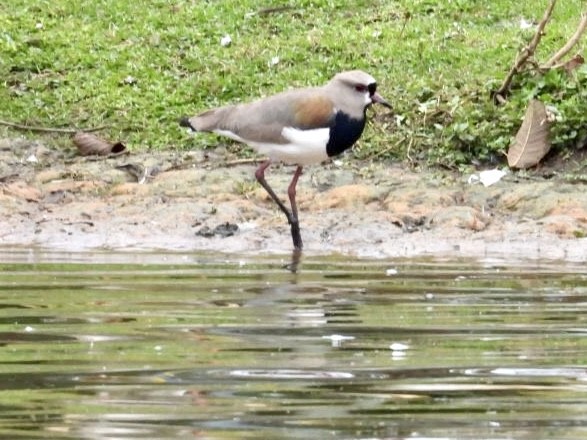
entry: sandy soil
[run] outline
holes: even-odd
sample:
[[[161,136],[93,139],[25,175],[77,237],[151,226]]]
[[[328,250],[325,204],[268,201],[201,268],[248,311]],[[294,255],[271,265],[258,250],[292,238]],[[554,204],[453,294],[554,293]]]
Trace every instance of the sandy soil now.
[[[22,139],[0,139],[0,238],[2,246],[39,247],[63,251],[103,249],[124,250],[217,251],[229,253],[288,253],[292,247],[289,229],[285,219],[254,180],[255,163],[241,163],[226,152],[147,152],[127,154],[116,157],[84,157],[50,148],[41,143]],[[560,163],[553,169],[544,168],[525,179],[511,173],[491,187],[467,183],[468,176],[436,171],[417,172],[401,165],[358,163],[349,157],[337,163],[307,169],[298,186],[301,228],[307,256],[336,253],[364,257],[403,257],[426,256],[443,257],[557,259],[580,262],[587,260],[587,194],[584,181],[564,178]],[[277,192],[284,196],[293,168],[271,167],[266,176]]]

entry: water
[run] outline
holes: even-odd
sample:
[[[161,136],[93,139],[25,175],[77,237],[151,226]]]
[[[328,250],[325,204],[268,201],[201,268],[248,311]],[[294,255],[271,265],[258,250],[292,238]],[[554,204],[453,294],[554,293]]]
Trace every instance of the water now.
[[[587,269],[582,265],[539,262],[399,260],[365,261],[336,258],[305,258],[297,275],[284,271],[282,259],[178,254],[53,254],[15,250],[2,252],[0,259],[0,338],[0,439],[430,439],[587,439]]]

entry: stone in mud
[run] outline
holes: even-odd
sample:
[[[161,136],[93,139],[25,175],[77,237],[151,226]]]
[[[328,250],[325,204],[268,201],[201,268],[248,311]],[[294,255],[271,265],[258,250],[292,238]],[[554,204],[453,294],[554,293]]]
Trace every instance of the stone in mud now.
[[[227,222],[218,225],[213,229],[207,226],[203,226],[201,229],[196,232],[196,235],[208,238],[211,238],[215,236],[219,236],[223,238],[233,236],[238,230],[238,225],[233,223]]]
[[[217,235],[223,237],[228,237],[234,235],[238,229],[238,225],[237,225],[233,223],[226,222],[215,227],[214,230],[214,235]]]

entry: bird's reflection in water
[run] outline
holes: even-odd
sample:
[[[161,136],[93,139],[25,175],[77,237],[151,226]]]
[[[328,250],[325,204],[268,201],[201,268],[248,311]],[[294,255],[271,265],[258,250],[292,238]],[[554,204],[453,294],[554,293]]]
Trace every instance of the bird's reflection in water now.
[[[286,264],[284,268],[292,273],[297,273],[301,260],[302,254],[302,250],[297,248],[293,248],[291,259],[290,263]]]

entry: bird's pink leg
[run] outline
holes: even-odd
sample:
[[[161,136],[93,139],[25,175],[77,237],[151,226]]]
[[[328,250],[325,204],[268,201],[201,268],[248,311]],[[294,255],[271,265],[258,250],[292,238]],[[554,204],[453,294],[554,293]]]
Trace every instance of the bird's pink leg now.
[[[302,249],[302,243],[297,215],[297,207],[295,203],[295,186],[301,172],[301,167],[298,167],[288,190],[288,192],[294,213],[292,214],[274,192],[265,179],[264,172],[270,165],[272,161],[268,160],[261,164],[255,173],[256,179],[267,192],[280,209],[286,216],[289,224],[290,224],[294,248],[298,249]],[[292,191],[292,184],[293,186],[293,200],[290,191]]]
[[[268,160],[263,162],[255,172],[255,176],[257,180],[267,192],[275,203],[279,206],[280,210],[285,214],[291,224],[291,219],[292,215],[283,203],[278,197],[266,181],[264,174],[265,170],[270,166],[271,162],[272,161]]]

